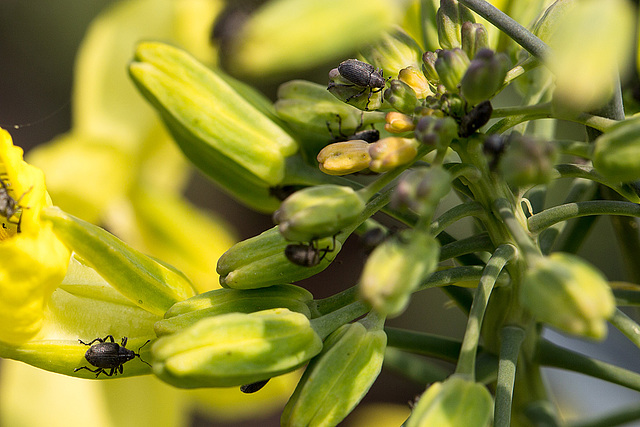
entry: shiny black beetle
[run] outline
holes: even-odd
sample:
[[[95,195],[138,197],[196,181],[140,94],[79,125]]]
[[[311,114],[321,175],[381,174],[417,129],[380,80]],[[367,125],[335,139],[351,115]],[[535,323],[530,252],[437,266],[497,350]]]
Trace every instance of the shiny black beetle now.
[[[376,69],[373,65],[354,59],[349,59],[340,63],[338,67],[339,75],[357,87],[363,87],[361,91],[354,94],[345,99],[347,103],[353,98],[360,96],[369,88],[369,93],[365,110],[368,109],[369,102],[372,94],[382,91],[386,84],[386,80],[383,75],[382,69]]]
[[[285,248],[285,255],[288,260],[294,264],[304,267],[313,267],[319,264],[329,252],[335,251],[335,235],[333,238],[333,244],[331,248],[318,249],[317,241],[314,240],[309,243],[288,244]]]
[[[137,357],[144,363],[151,366],[141,358],[139,352],[151,340],[148,340],[139,348],[137,353],[126,348],[127,337],[122,338],[121,344],[116,343],[112,335],[108,335],[104,338],[97,338],[88,343],[78,340],[81,344],[91,346],[85,353],[85,359],[93,366],[97,368],[94,370],[85,366],[74,369],[74,372],[84,369],[96,374],[96,379],[102,372],[107,376],[112,376],[118,373],[123,374],[123,364]]]
[[[20,232],[20,223],[19,219],[17,222],[10,220],[21,208],[19,204],[22,199],[31,189],[28,190],[24,193],[18,199],[14,199],[9,193],[9,188],[3,179],[0,178],[0,214],[7,219],[7,222],[12,223],[18,226],[18,232]],[[5,224],[3,222],[3,228],[7,228]]]

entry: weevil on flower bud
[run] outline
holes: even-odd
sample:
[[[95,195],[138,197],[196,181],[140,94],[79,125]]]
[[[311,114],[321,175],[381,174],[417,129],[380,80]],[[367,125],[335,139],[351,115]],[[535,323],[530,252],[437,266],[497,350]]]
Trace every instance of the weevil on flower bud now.
[[[340,63],[337,69],[338,75],[347,82],[345,83],[335,83],[332,78],[332,73],[330,73],[330,82],[327,89],[335,95],[338,94],[333,89],[343,87],[354,87],[361,90],[357,91],[342,100],[347,103],[353,99],[359,97],[369,90],[367,101],[363,110],[368,110],[372,94],[377,93],[382,91],[386,84],[386,80],[383,75],[382,69],[377,69],[370,64],[354,59],[349,59]]]
[[[334,235],[332,248],[319,248],[316,240],[309,243],[295,244],[290,244],[285,247],[285,255],[289,261],[297,265],[305,267],[313,267],[317,265],[326,257],[327,253],[332,252],[335,248],[335,237]]]
[[[22,208],[19,203],[25,195],[30,191],[30,189],[25,192],[17,199],[13,198],[9,193],[9,187],[4,180],[0,178],[0,184],[2,188],[0,188],[0,214],[6,218],[8,223],[13,224],[17,226],[17,232],[20,232],[20,220],[11,220]],[[7,228],[4,223],[3,224],[3,228]]]
[[[116,344],[112,335],[108,335],[104,338],[97,338],[88,343],[78,340],[81,344],[86,345],[91,347],[85,352],[85,358],[92,366],[96,367],[95,371],[85,366],[74,369],[74,372],[84,369],[96,374],[96,379],[102,372],[107,376],[111,376],[123,373],[123,364],[137,357],[144,363],[151,366],[140,357],[140,350],[151,340],[148,340],[139,348],[137,353],[126,348],[128,338],[123,336],[121,344]],[[106,369],[111,369],[108,373]]]

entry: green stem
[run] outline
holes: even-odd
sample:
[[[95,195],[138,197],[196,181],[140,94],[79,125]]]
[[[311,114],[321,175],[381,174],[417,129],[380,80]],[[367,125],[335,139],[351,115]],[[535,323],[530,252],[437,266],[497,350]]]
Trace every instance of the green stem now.
[[[338,309],[343,307],[356,301],[357,297],[357,286],[353,286],[343,291],[326,298],[316,301],[316,307],[319,312],[323,315],[330,313]]]
[[[633,421],[640,419],[640,405],[636,404],[633,404],[605,415],[587,420],[581,421],[572,421],[567,423],[565,427],[612,427],[630,423]]]
[[[635,345],[640,349],[640,325],[633,320],[618,308],[617,308],[613,315],[608,321],[621,332]]]
[[[608,128],[618,123],[618,121],[595,115],[586,113],[582,113],[577,115],[564,115],[554,111],[551,108],[547,109],[541,108],[537,109],[533,109],[529,112],[518,114],[518,110],[523,110],[534,107],[541,107],[548,104],[540,104],[536,106],[513,107],[513,114],[509,114],[509,108],[499,109],[498,114],[502,114],[506,117],[496,123],[487,130],[486,134],[503,133],[509,129],[523,122],[547,118],[553,118],[578,123],[600,131],[604,131]],[[493,114],[492,117],[497,117]]]
[[[598,200],[589,201],[565,204],[547,209],[528,218],[527,222],[530,232],[537,233],[557,223],[578,217],[594,215],[616,215],[640,217],[640,205],[622,201]]]
[[[496,390],[494,418],[494,427],[510,427],[511,411],[516,370],[517,361],[521,346],[525,337],[525,332],[521,327],[507,326],[501,330],[501,343]]]
[[[485,267],[481,266],[461,266],[434,272],[426,281],[421,284],[417,290],[418,291],[424,290],[436,287],[445,286],[461,282],[476,282],[482,279]],[[498,280],[498,285],[503,285],[508,283],[508,276],[504,273],[499,275]]]
[[[553,108],[550,102],[540,104],[519,106],[498,108],[494,109],[491,115],[491,118],[500,118],[524,115],[537,114],[541,113],[548,114],[553,114]]]
[[[635,203],[640,203],[640,197],[628,187],[622,186],[617,182],[609,180],[602,176],[592,167],[587,165],[567,164],[558,164],[554,166],[559,175],[558,178],[582,178],[591,180],[603,185],[613,190],[629,201]]]
[[[558,346],[546,340],[541,340],[538,347],[537,355],[539,362],[543,365],[567,370],[580,373],[638,391],[640,391],[640,374],[621,368],[617,366],[594,359],[573,351]]]
[[[392,347],[387,347],[384,357],[384,368],[394,371],[419,384],[429,384],[435,382],[442,381],[449,376],[451,372],[419,356],[413,354],[407,353]]]
[[[390,327],[385,327],[385,331],[387,335],[387,346],[408,352],[436,358],[454,363],[458,360],[461,347],[461,342],[452,338],[422,332],[412,331]]]
[[[494,251],[495,247],[488,233],[484,232],[477,235],[471,236],[446,245],[442,246],[440,252],[440,261],[456,258],[462,255],[483,251],[490,253]]]
[[[325,315],[311,320],[312,327],[323,340],[339,327],[354,320],[370,311],[370,307],[365,303],[359,300],[337,310]]]
[[[640,291],[629,290],[625,289],[614,289],[613,292],[616,299],[616,305],[621,306],[640,306]]]
[[[430,224],[430,233],[435,236],[436,236],[450,225],[465,217],[472,216],[486,219],[486,213],[482,205],[477,202],[468,202],[456,206],[444,213]]]
[[[482,0],[459,0],[460,3],[477,13],[506,34],[522,47],[533,55],[541,59],[547,58],[550,53],[550,48],[541,40],[530,32],[524,27],[504,13],[487,2]]]
[[[539,249],[535,246],[530,238],[526,233],[522,226],[513,213],[511,206],[506,199],[499,199],[494,202],[494,209],[497,216],[500,217],[509,230],[515,241],[524,254],[527,259],[540,257],[541,255]]]
[[[487,263],[485,267],[472,304],[459,358],[456,368],[456,374],[460,374],[468,376],[472,381],[475,380],[475,363],[478,345],[480,338],[481,326],[490,296],[499,274],[507,263],[510,260],[516,255],[517,251],[513,245],[509,244],[503,244],[498,247]]]

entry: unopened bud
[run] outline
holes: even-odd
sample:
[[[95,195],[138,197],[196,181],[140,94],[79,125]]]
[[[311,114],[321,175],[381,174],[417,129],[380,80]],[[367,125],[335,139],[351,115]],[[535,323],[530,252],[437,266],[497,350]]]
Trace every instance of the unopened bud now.
[[[394,208],[399,209],[404,209],[408,208],[420,215],[428,215],[433,213],[441,199],[447,195],[451,189],[451,175],[441,167],[433,167],[429,168],[417,168],[406,174],[399,183],[392,197],[391,203]]]
[[[351,188],[337,185],[321,185],[303,189],[288,197],[281,205],[279,210],[275,212],[274,219],[279,225],[280,232],[284,238],[291,241],[308,242],[321,238],[333,236],[354,222],[364,209],[365,204],[360,195]]]
[[[451,50],[442,50],[438,52],[438,58],[435,63],[435,67],[438,73],[441,83],[445,86],[447,90],[453,93],[457,93],[459,90],[458,86],[462,79],[470,64],[470,61],[465,52],[461,48],[456,48]]]
[[[460,90],[461,94],[470,105],[475,105],[482,101],[490,99],[503,84],[509,68],[509,61],[506,55],[501,53],[497,54],[489,49],[481,49],[472,60],[460,83]]]
[[[361,171],[368,168],[371,158],[369,154],[369,143],[361,140],[351,140],[328,145],[319,152],[317,156],[317,160],[321,171],[329,175],[345,175]]]
[[[593,159],[593,163],[596,169],[603,175],[609,178],[624,182],[630,182],[640,179],[640,116],[636,116],[632,118],[619,123],[606,130],[604,134],[598,137],[595,142],[595,149]]]
[[[450,144],[454,138],[458,136],[458,125],[452,117],[446,117],[442,118],[430,115],[421,117],[416,126],[415,137],[422,143],[440,150],[446,149]]]
[[[468,58],[474,58],[477,52],[485,48],[489,48],[488,35],[486,28],[480,23],[473,23],[468,21],[463,24],[461,30],[461,42],[462,48],[467,54]]]
[[[433,236],[412,230],[407,230],[385,241],[375,248],[368,259],[361,276],[359,288],[362,299],[370,303],[377,312],[386,316],[394,316],[399,314],[406,308],[411,294],[436,268],[439,257],[439,243]]]
[[[422,50],[417,42],[410,36],[403,31],[399,30],[388,33],[386,33],[376,42],[375,42],[362,51],[362,58],[375,67],[383,70],[385,76],[392,77],[396,77],[402,69],[410,66],[419,67],[421,60]]]
[[[369,152],[372,159],[368,167],[373,171],[380,173],[385,172],[401,165],[409,163],[416,157],[418,142],[414,139],[395,137],[388,137],[380,140],[370,145]]]
[[[439,77],[437,71],[435,67],[435,63],[437,59],[437,52],[428,51],[423,54],[422,59],[423,61],[422,65],[422,69],[423,73],[431,84],[437,84],[439,81]]]
[[[433,94],[428,81],[425,76],[418,68],[414,66],[410,66],[399,71],[398,79],[403,82],[410,86],[414,91],[418,99],[423,99]]]
[[[513,133],[508,139],[506,151],[499,161],[499,170],[509,184],[515,187],[523,187],[531,185],[543,184],[549,182],[554,172],[553,168],[557,155],[555,148],[550,142],[542,140],[537,140],[529,136],[525,136]]]
[[[451,49],[461,47],[461,33],[462,25],[466,22],[475,22],[475,19],[471,11],[461,4],[456,0],[440,0],[440,7],[437,12],[438,37],[440,45],[443,49]]]
[[[391,133],[403,133],[408,132],[414,130],[415,126],[412,117],[398,112],[389,112],[386,116],[385,130]]]
[[[607,321],[615,309],[615,302],[612,291],[605,277],[594,267],[578,256],[565,253],[554,253],[537,262],[525,275],[520,291],[520,301],[539,321],[547,323],[559,329],[572,334],[601,340],[605,338],[607,333]]]
[[[466,426],[471,427],[485,427],[489,425],[493,411],[493,400],[490,393],[483,384],[472,382],[459,376],[453,375],[443,382],[437,382],[431,385],[423,394],[413,410],[411,415],[404,425],[408,427],[425,427],[429,426],[450,427]]]
[[[384,93],[384,97],[395,110],[407,114],[412,114],[418,103],[417,97],[415,91],[406,83],[400,80],[392,80],[389,85],[389,87]]]

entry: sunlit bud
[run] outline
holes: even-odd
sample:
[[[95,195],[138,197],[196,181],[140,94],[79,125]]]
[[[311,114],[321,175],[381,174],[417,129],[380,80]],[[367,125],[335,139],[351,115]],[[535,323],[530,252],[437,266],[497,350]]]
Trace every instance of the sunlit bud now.
[[[285,254],[285,249],[290,243],[281,235],[276,226],[258,235],[238,243],[233,246],[219,258],[216,271],[220,276],[220,284],[224,287],[239,289],[253,289],[294,282],[310,277],[322,271],[330,265],[340,251],[344,240],[349,236],[341,234],[334,239],[330,237],[318,240],[313,243],[318,251],[326,252],[318,264],[310,267],[297,265],[289,261]]]
[[[610,286],[601,272],[578,256],[566,253],[554,253],[549,256],[541,259],[527,271],[520,289],[520,302],[540,321],[572,334],[601,340],[605,338],[607,333],[607,320],[615,311],[615,301]]]
[[[462,24],[461,35],[461,42],[462,48],[467,54],[468,58],[474,58],[480,50],[489,47],[488,34],[486,29],[483,24],[479,23],[466,22]]]
[[[371,160],[369,153],[369,143],[361,140],[353,140],[329,144],[318,153],[317,158],[320,170],[329,175],[345,175],[361,171],[369,167],[369,163]]]
[[[410,66],[399,71],[398,79],[403,82],[410,86],[414,91],[418,99],[423,99],[433,94],[428,81],[425,76],[418,68],[414,66]]]
[[[460,92],[463,98],[471,105],[475,105],[482,101],[489,99],[494,95],[496,91],[502,87],[504,80],[509,69],[509,61],[506,55],[501,53],[497,54],[489,49],[481,49],[472,60],[460,83]]]
[[[303,189],[295,193],[282,202],[279,210],[274,213],[274,221],[279,224],[279,231],[285,239],[300,242],[309,242],[320,238],[334,236],[357,219],[365,207],[365,203],[359,194],[349,187],[334,185],[321,185]]]
[[[428,81],[435,85],[439,81],[439,77],[437,71],[435,67],[435,63],[437,59],[437,52],[428,51],[423,54],[422,59],[423,61],[422,66],[422,70]]]
[[[448,147],[453,139],[458,136],[458,125],[453,118],[448,116],[443,118],[431,115],[427,115],[420,118],[416,126],[415,137],[422,143],[426,145],[431,146],[440,150],[445,149]]]
[[[383,242],[373,250],[366,263],[360,279],[359,289],[361,298],[372,305],[377,312],[386,316],[392,316],[399,315],[405,308],[413,291],[436,269],[439,257],[439,243],[433,236],[410,229],[406,230]]]
[[[521,187],[546,183],[552,178],[554,171],[553,167],[557,157],[557,152],[554,147],[550,142],[542,140],[537,140],[529,136],[520,135],[514,132],[507,140],[508,145],[504,153],[499,161],[498,167],[500,172],[509,184],[515,187]]]
[[[432,214],[440,201],[443,198],[448,194],[451,189],[451,175],[441,167],[431,167],[429,168],[416,168],[403,176],[392,196],[391,205],[397,209],[404,209],[408,208],[421,215],[425,215]]]
[[[406,427],[426,427],[430,426],[449,427],[467,426],[472,427],[484,427],[489,426],[493,412],[493,400],[490,393],[483,384],[472,382],[459,376],[453,375],[443,382],[437,382],[433,384],[423,393],[405,424]]]
[[[421,63],[422,50],[416,41],[402,30],[399,30],[384,34],[378,41],[371,44],[360,53],[365,61],[371,64],[376,68],[381,68],[385,77],[396,77],[401,70],[409,66],[419,67]]]
[[[464,22],[475,22],[475,18],[469,9],[462,5],[456,0],[440,0],[440,7],[437,12],[438,37],[440,45],[443,49],[451,49],[461,47],[461,29]]]
[[[400,112],[407,114],[412,114],[418,103],[415,91],[407,84],[400,80],[391,80],[388,89],[385,90],[384,95],[385,100],[389,102],[393,108]]]
[[[286,309],[273,309],[248,314],[240,313],[231,313],[202,319],[179,332],[159,338],[152,347],[153,363],[153,371],[162,380],[177,387],[185,388],[238,386],[264,380],[297,369],[322,350],[322,340],[312,328],[309,320],[304,314],[294,313]]]
[[[398,166],[406,164],[412,161],[417,154],[418,142],[414,139],[395,137],[386,137],[370,145],[369,152],[372,159],[368,167],[373,171],[381,173],[393,169]]]
[[[595,149],[593,157],[593,163],[596,169],[603,175],[609,178],[625,182],[630,182],[640,179],[640,116],[637,116],[619,123],[606,130],[605,133],[597,138],[595,144]]]
[[[164,319],[154,323],[154,329],[157,336],[172,334],[192,325],[201,319],[229,313],[250,313],[268,309],[285,308],[291,311],[301,313],[310,318],[313,316],[310,306],[314,308],[313,295],[304,289],[294,285],[286,284],[284,285],[276,285],[264,288],[243,290],[237,289],[217,289],[200,294],[175,304],[165,313]],[[314,311],[314,315],[318,314]]]
[[[380,372],[386,346],[386,335],[379,325],[369,325],[368,318],[360,322],[343,325],[331,334],[325,341],[322,352],[311,360],[282,414],[281,421],[282,426],[306,426],[317,425],[334,426],[339,424],[353,409],[368,391]]]
[[[445,86],[447,90],[453,93],[457,93],[459,89],[458,87],[466,71],[470,64],[470,61],[465,52],[461,48],[457,48],[450,50],[442,50],[438,52],[438,58],[434,64],[440,78],[441,83]]]
[[[389,112],[386,116],[385,130],[391,133],[401,133],[408,132],[414,130],[415,126],[412,117],[398,112]]]
[[[342,76],[337,68],[333,68],[329,73],[329,81],[327,89],[330,93],[338,99],[361,110],[365,111],[376,110],[382,105],[383,99],[383,91],[379,88],[356,85]]]

